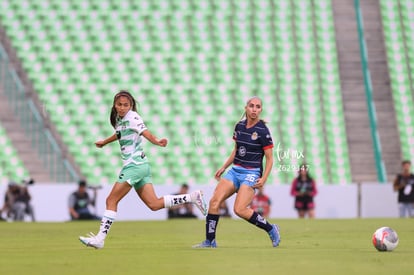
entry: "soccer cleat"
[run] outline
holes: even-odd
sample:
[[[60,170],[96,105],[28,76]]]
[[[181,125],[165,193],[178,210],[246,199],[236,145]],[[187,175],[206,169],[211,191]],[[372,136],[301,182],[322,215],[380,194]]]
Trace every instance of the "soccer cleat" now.
[[[90,247],[94,247],[96,249],[100,249],[104,247],[104,242],[103,240],[99,240],[96,235],[95,235],[91,232],[90,232],[87,237],[80,236],[79,239],[83,244]]]
[[[192,192],[190,195],[192,203],[196,205],[203,215],[206,216],[207,214],[207,204],[204,199],[202,191],[199,190]]]
[[[217,244],[215,239],[211,240],[213,241],[208,240],[204,240],[202,243],[191,246],[194,248],[217,248]]]
[[[270,238],[272,242],[273,247],[277,247],[279,244],[281,240],[280,236],[279,227],[278,225],[272,224],[272,230],[268,232]]]

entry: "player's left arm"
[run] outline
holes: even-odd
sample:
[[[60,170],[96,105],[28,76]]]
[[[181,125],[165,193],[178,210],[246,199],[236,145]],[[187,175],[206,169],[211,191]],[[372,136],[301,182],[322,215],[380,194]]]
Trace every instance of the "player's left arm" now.
[[[165,147],[167,145],[168,141],[166,138],[162,138],[160,139],[158,138],[154,135],[147,129],[140,133],[149,141],[153,144],[156,145],[163,147]]]
[[[264,152],[266,161],[265,168],[263,172],[262,177],[258,179],[256,183],[253,187],[254,188],[259,188],[263,186],[264,186],[271,171],[273,164],[273,147],[271,147],[264,150]]]

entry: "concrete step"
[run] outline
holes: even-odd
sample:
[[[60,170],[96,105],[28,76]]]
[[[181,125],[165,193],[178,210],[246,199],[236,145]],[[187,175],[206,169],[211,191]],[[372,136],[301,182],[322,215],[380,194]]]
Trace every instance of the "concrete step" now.
[[[377,180],[371,134],[366,99],[364,82],[361,64],[360,47],[358,38],[357,25],[353,0],[332,0],[336,34],[338,55],[339,60],[342,94],[350,158],[353,181],[356,182]],[[387,74],[383,42],[379,35],[382,35],[380,22],[375,18],[379,16],[375,8],[375,2],[367,6],[375,10],[364,16],[364,22],[368,26],[364,31],[367,44],[369,66],[372,84],[383,84],[384,74]],[[379,117],[385,116],[381,112],[386,110],[386,115],[390,116],[389,106],[384,103],[378,103]],[[387,99],[387,92],[382,90],[379,99]],[[386,120],[387,124],[393,120]]]
[[[371,135],[362,70],[360,60],[360,48],[358,37],[356,20],[349,20],[355,17],[355,13],[353,0],[333,0],[333,5],[338,55],[340,64],[341,88],[342,86],[345,116],[348,138],[352,172],[354,181],[377,181]],[[389,79],[383,39],[382,27],[378,5],[375,1],[368,0],[363,2],[362,12],[369,10],[363,14],[365,39],[367,48],[370,73],[378,125],[378,129],[391,129],[390,133],[387,132],[383,138],[395,140],[395,121],[389,89]],[[398,156],[398,142],[389,142],[383,148],[383,152],[387,152],[387,155],[394,158]]]
[[[360,58],[360,50],[359,52],[360,46],[357,38],[355,39],[348,39],[346,40],[342,38],[336,38],[338,39],[336,40],[341,42],[337,44],[337,49],[343,50],[347,50],[346,56],[347,55],[349,55],[351,57],[356,57]]]
[[[0,91],[0,119],[2,123],[7,124],[7,132],[10,136],[14,146],[19,154],[26,154],[26,152],[35,151],[36,150],[30,142],[24,141],[27,137],[23,130],[23,129],[11,111],[8,105],[8,101],[5,97],[3,91]],[[42,110],[42,105],[33,87],[32,83],[28,78],[26,73],[9,39],[1,25],[0,26],[0,42],[4,48],[8,55],[10,63],[9,67],[15,70],[26,90],[28,96],[39,110]],[[42,162],[37,155],[37,151],[33,155],[28,155],[27,157],[21,158],[25,166],[29,166],[31,175],[39,175],[43,182],[50,182],[50,178],[47,172],[44,171]],[[45,125],[51,126],[48,129],[53,135],[58,146],[68,162],[71,163],[72,167],[80,177],[81,173],[79,168],[76,164],[72,156],[67,153],[67,149],[62,139],[52,124],[48,120],[48,116],[41,112],[45,121]],[[31,164],[38,162],[39,166],[35,169],[31,169]]]
[[[8,103],[8,99],[4,96],[2,88],[0,90],[0,119],[2,126],[5,130],[19,157],[22,161],[25,167],[28,171],[31,177],[35,178],[35,176],[40,179],[44,182],[50,182],[51,180],[48,173],[38,155],[36,151],[28,137],[25,133],[17,117],[13,113]],[[14,180],[20,180],[19,178]]]
[[[384,101],[375,100],[375,108],[377,112],[377,116],[380,115],[388,121],[391,122],[396,123],[395,118],[391,116],[395,114],[394,113],[393,105],[390,104],[390,102]]]
[[[364,117],[368,117],[367,108],[366,98],[365,94],[358,94],[353,96],[351,95],[347,95],[342,98],[345,102],[344,104],[347,109],[351,111],[348,115],[353,118],[356,116],[360,117],[360,116]]]

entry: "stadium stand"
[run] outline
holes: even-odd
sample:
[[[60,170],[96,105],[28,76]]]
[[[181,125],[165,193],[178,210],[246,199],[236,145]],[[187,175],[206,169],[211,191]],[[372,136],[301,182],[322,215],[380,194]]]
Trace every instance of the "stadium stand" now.
[[[28,178],[29,176],[27,169],[24,166],[13,146],[11,142],[7,137],[3,127],[0,124],[0,145],[2,149],[2,153],[0,155],[0,163],[2,168],[0,171],[0,182],[17,181]]]
[[[108,119],[113,94],[121,88],[132,92],[140,102],[139,110],[149,127],[156,135],[169,137],[170,145],[165,149],[145,146],[153,165],[154,183],[163,184],[187,182],[203,184],[212,182],[214,173],[232,150],[232,127],[242,114],[244,103],[248,97],[256,94],[264,100],[263,118],[267,121],[275,142],[275,149],[289,157],[279,161],[280,155],[275,154],[275,165],[269,183],[289,183],[295,175],[295,166],[306,160],[317,182],[340,184],[351,182],[351,177],[338,70],[331,4],[329,0],[313,1],[225,0],[221,1],[103,0],[79,1],[44,0],[40,1],[3,1],[0,5],[0,20],[52,120],[89,182],[112,182],[115,178],[114,167],[121,167],[117,147],[112,145],[102,150],[94,148],[93,141],[112,134]],[[304,158],[295,153],[303,152]]]
[[[381,1],[381,10],[388,64],[390,75],[394,106],[396,114],[398,129],[400,136],[401,147],[403,158],[413,160],[414,150],[414,141],[413,137],[414,131],[414,123],[413,119],[414,109],[414,104],[412,94],[414,77],[413,73],[414,63],[414,48],[413,44],[414,36],[413,30],[414,22],[414,4],[412,1],[400,0],[401,1],[393,0],[389,1]]]

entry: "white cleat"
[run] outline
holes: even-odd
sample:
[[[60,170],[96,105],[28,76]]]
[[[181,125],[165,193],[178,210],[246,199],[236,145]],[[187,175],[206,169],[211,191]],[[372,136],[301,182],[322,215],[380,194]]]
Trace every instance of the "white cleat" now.
[[[206,216],[207,214],[207,204],[204,199],[203,194],[201,190],[196,190],[198,191],[195,191],[190,194],[191,200],[192,203],[196,205],[203,215]]]
[[[88,234],[88,237],[86,237],[80,236],[79,239],[83,244],[89,247],[93,247],[96,249],[100,249],[104,247],[104,242],[103,240],[99,240],[96,235],[95,236],[92,232]]]

